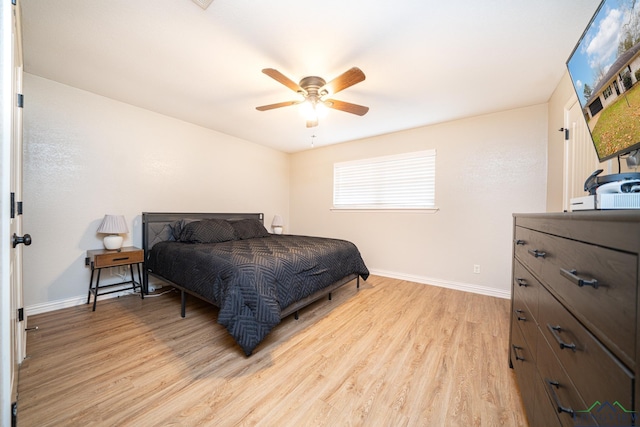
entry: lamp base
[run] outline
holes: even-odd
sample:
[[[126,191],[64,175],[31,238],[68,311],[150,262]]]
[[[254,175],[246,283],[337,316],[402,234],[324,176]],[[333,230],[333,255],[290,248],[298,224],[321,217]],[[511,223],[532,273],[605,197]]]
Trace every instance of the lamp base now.
[[[104,237],[103,242],[106,249],[111,250],[117,250],[121,248],[122,246],[123,241],[123,237],[119,235],[108,235]]]
[[[282,234],[283,230],[283,227],[281,226],[272,226],[274,235],[275,234]]]

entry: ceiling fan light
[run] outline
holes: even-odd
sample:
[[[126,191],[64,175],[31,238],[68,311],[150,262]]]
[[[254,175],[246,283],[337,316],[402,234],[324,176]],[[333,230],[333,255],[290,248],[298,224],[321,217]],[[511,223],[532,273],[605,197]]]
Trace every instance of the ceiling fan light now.
[[[326,104],[324,103],[320,102],[315,105],[315,110],[317,117],[317,118],[322,119],[326,117],[328,112],[328,108]]]
[[[318,116],[315,105],[307,100],[307,101],[304,102],[300,104],[300,112],[303,117],[308,121],[316,121],[318,117]]]

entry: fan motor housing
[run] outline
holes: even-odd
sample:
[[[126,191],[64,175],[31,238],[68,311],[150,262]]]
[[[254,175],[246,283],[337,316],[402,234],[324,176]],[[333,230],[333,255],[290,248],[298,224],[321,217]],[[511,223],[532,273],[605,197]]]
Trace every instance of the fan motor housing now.
[[[326,82],[323,78],[315,76],[307,76],[300,80],[299,85],[301,87],[309,94],[317,94],[318,90],[326,84]]]

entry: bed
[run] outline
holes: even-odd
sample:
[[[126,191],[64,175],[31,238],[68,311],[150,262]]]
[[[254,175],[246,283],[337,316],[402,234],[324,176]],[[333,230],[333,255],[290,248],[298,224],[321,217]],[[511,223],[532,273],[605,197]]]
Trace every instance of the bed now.
[[[358,288],[360,278],[367,279],[369,272],[356,246],[345,240],[307,236],[269,234],[263,224],[264,215],[260,213],[163,213],[143,212],[142,217],[142,236],[145,259],[143,283],[144,291],[148,292],[149,276],[158,278],[177,288],[182,294],[181,314],[184,318],[186,294],[193,295],[219,307],[218,322],[224,326],[247,355],[251,355],[255,348],[282,319],[291,314],[298,316],[298,310],[326,295],[330,298],[332,291],[354,280]]]

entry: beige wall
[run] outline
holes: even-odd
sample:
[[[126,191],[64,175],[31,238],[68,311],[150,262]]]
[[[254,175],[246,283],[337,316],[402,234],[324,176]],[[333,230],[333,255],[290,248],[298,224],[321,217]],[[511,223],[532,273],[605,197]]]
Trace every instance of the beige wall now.
[[[268,225],[276,212],[285,218],[285,232],[345,238],[356,242],[373,273],[505,297],[509,297],[512,212],[544,212],[546,196],[547,105],[534,106],[361,140],[289,155],[41,78],[25,74],[25,232],[32,234],[35,243],[25,250],[25,303],[32,313],[79,303],[85,296],[90,272],[84,265],[85,250],[101,247],[102,243],[95,231],[104,213],[125,214],[132,230],[125,244],[141,245],[140,213],[144,211],[263,211]],[[436,202],[440,210],[433,214],[331,211],[333,162],[420,150],[437,149]],[[473,264],[481,265],[481,274],[473,274]]]
[[[294,154],[291,159],[291,199],[290,221],[285,228],[286,232],[344,238],[357,243],[369,268],[376,273],[428,283],[508,297],[510,288],[512,225],[512,212],[545,212],[546,187],[547,105],[539,105],[325,147]],[[436,203],[440,210],[433,214],[374,212],[331,212],[332,201],[333,163],[343,161],[422,150],[437,149],[436,172]],[[481,265],[481,274],[473,274],[473,264]]]
[[[84,265],[86,249],[102,248],[101,236],[94,232],[105,213],[124,214],[132,230],[124,244],[141,246],[141,211],[245,212],[264,212],[268,224],[275,213],[287,216],[289,208],[289,155],[280,152],[35,76],[25,74],[24,145],[24,232],[32,234],[33,244],[24,250],[24,295],[27,308],[45,310],[48,306],[73,305],[86,296],[90,272]]]

